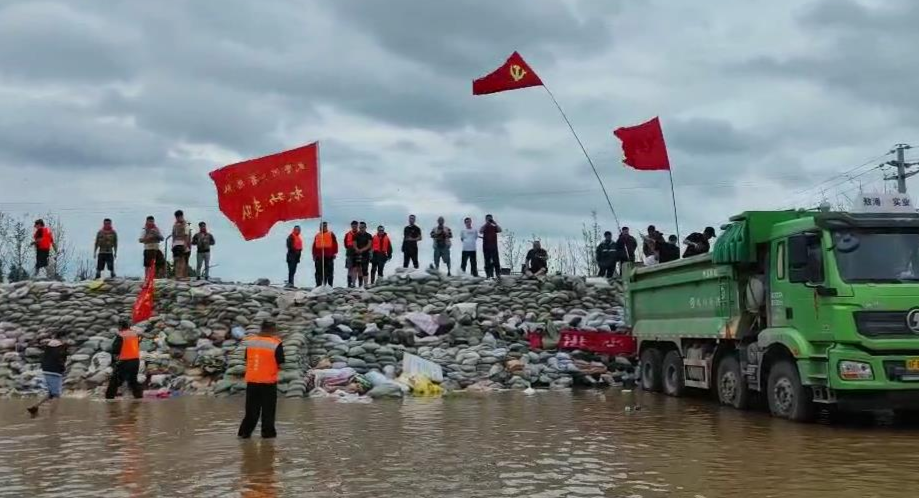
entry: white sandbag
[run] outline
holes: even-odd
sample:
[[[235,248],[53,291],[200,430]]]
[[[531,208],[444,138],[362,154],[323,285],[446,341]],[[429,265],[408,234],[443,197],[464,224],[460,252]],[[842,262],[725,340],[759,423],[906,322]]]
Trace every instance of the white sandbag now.
[[[402,374],[406,377],[421,376],[426,377],[432,381],[438,383],[443,382],[443,372],[441,366],[418,356],[408,353],[403,353]]]

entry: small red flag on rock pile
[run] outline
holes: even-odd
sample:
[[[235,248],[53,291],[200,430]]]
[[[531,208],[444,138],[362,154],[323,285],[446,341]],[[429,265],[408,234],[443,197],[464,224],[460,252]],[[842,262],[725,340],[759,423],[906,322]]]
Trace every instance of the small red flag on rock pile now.
[[[132,309],[132,322],[135,324],[152,318],[154,307],[154,287],[155,273],[156,269],[153,263],[146,270],[145,279],[137,298]]]

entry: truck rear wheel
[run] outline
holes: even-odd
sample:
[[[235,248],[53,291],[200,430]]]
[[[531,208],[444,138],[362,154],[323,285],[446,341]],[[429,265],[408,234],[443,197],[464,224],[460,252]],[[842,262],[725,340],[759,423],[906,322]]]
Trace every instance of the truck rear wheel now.
[[[734,353],[727,353],[721,357],[717,367],[716,382],[715,386],[720,403],[724,405],[731,406],[738,409],[746,409],[749,403],[750,396],[746,381],[743,376],[738,359]]]
[[[802,384],[796,365],[790,360],[780,360],[771,367],[767,384],[767,398],[771,413],[775,416],[795,421],[810,421],[815,413],[810,390]]]
[[[649,347],[642,352],[640,357],[641,371],[641,384],[643,390],[648,391],[657,392],[661,390],[662,386],[661,374],[662,370],[662,356],[660,350],[653,347]]]
[[[679,352],[675,350],[670,350],[664,357],[662,369],[662,384],[663,392],[669,396],[678,397],[682,396],[685,390],[683,361]]]

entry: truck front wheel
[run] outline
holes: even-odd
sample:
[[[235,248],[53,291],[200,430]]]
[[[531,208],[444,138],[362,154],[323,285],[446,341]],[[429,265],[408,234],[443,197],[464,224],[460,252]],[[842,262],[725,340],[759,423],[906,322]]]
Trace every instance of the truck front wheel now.
[[[728,353],[721,357],[717,367],[716,382],[716,386],[718,398],[721,404],[732,406],[737,409],[746,409],[749,403],[749,392],[746,381],[742,374],[736,354],[732,353]]]
[[[796,365],[788,360],[780,360],[771,367],[768,378],[767,387],[767,398],[771,413],[775,416],[795,421],[808,421],[813,418],[814,408],[811,395],[809,389],[801,383],[800,377]]]
[[[664,356],[662,371],[662,382],[663,392],[669,396],[678,397],[682,396],[685,390],[684,373],[683,361],[679,352],[675,350],[671,350]]]
[[[662,370],[662,356],[660,350],[653,347],[648,347],[641,354],[640,360],[641,368],[641,384],[643,390],[648,391],[657,392],[661,390],[662,384],[661,376]]]

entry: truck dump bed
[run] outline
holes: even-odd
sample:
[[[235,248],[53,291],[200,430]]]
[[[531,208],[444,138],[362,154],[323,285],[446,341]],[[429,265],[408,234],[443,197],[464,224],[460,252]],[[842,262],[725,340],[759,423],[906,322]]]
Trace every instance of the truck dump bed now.
[[[678,337],[689,338],[707,338],[732,337],[740,315],[737,283],[732,265],[726,264],[714,264],[710,253],[650,267],[637,267],[628,272],[625,279],[625,286],[627,322],[631,325],[633,335],[642,340],[649,340]]]

